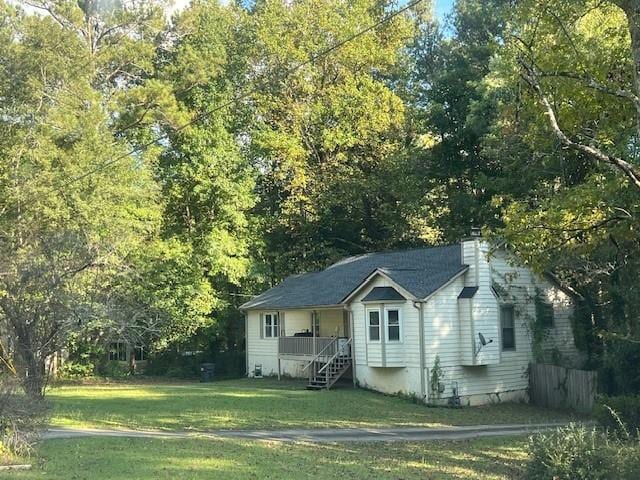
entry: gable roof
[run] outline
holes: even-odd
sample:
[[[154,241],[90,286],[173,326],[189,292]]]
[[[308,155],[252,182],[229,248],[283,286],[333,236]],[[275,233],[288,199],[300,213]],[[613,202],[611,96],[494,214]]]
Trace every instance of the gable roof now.
[[[362,300],[363,302],[372,301],[404,300],[406,300],[404,296],[393,287],[374,287]]]
[[[443,285],[454,276],[468,267],[461,262],[461,246],[456,245],[388,252],[371,253],[346,258],[321,271],[287,277],[283,282],[242,305],[240,309],[281,309],[332,306],[342,305],[343,301],[377,270],[382,272],[417,299],[425,298]]]

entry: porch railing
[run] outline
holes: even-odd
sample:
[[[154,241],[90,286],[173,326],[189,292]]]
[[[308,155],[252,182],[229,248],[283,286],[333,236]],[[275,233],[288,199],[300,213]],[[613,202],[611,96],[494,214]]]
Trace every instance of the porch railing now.
[[[281,336],[279,339],[279,346],[278,351],[279,355],[306,356],[313,356],[320,352],[327,357],[333,356],[337,351],[337,343],[335,337],[293,337]]]

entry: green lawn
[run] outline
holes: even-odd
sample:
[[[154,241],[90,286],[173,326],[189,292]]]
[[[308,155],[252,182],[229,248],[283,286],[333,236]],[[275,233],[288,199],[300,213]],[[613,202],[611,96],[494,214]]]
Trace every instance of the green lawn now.
[[[301,382],[249,379],[221,381],[209,384],[188,383],[180,384],[110,384],[56,387],[48,395],[54,406],[52,424],[59,426],[209,430],[214,429],[258,429],[409,426],[432,426],[510,423],[532,423],[569,420],[569,413],[546,410],[523,404],[503,404],[459,409],[441,408],[430,408],[399,398],[351,388],[341,388],[328,391],[306,391]]]
[[[179,440],[92,438],[47,441],[40,447],[39,460],[32,471],[9,473],[11,479],[81,480],[182,479],[301,479],[310,478],[363,480],[368,479],[477,479],[488,480],[517,478],[526,459],[526,454],[523,449],[525,441],[523,437],[503,438],[470,441],[427,443],[384,443],[319,445],[227,440],[223,441],[199,439]]]

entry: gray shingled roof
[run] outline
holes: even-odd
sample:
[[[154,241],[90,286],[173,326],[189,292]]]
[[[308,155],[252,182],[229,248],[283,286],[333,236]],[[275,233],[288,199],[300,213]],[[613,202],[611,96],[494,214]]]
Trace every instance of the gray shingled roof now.
[[[240,309],[263,309],[315,307],[339,305],[375,271],[379,269],[416,298],[425,298],[443,285],[454,276],[466,268],[461,261],[461,245],[437,247],[389,252],[372,253],[345,258],[322,271],[292,276],[287,278],[283,282],[242,305]]]

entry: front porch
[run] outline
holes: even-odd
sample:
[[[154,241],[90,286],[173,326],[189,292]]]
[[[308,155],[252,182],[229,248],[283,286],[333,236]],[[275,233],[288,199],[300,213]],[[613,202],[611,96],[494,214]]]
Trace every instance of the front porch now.
[[[325,361],[334,356],[340,348],[345,349],[345,344],[350,336],[351,328],[348,312],[341,309],[327,309],[325,310],[291,311],[279,312],[280,325],[278,343],[278,358],[284,360],[296,360],[309,362],[315,358]]]
[[[278,316],[280,323],[277,354],[278,364],[278,379],[281,375],[281,361],[296,361],[303,362],[302,372],[306,372],[309,376],[309,388],[330,388],[352,365],[352,350],[351,334],[352,328],[348,312],[342,309],[279,312]]]

